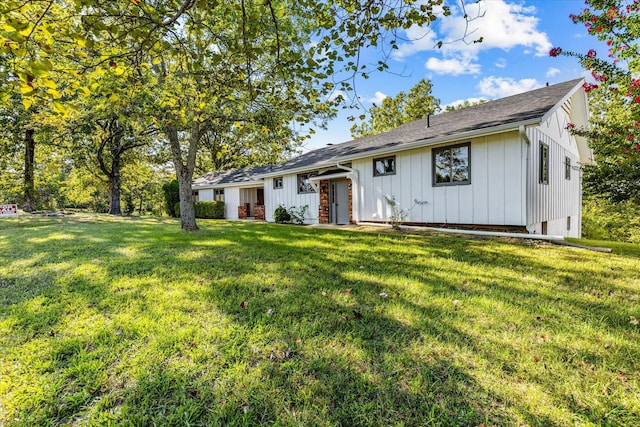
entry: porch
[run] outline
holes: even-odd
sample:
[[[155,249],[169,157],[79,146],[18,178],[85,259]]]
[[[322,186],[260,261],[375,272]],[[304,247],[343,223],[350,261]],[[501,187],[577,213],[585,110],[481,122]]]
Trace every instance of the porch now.
[[[242,219],[244,220],[249,219],[260,220],[264,221],[266,219],[264,201],[264,187],[259,187],[239,188],[239,202],[237,208],[238,219]]]

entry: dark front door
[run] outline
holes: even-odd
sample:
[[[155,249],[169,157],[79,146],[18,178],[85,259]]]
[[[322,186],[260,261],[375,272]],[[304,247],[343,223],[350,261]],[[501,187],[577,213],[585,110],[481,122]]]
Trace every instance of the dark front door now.
[[[262,188],[258,188],[257,191],[257,205],[264,205],[264,189]]]
[[[338,180],[330,181],[330,222],[336,224],[349,224],[349,205],[348,184],[348,180],[344,179]]]

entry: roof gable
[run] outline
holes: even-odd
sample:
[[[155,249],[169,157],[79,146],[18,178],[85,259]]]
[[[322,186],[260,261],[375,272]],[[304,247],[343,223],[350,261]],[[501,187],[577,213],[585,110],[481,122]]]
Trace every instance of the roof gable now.
[[[582,82],[582,78],[565,82],[548,86],[528,92],[491,101],[478,105],[436,115],[402,125],[390,131],[334,145],[311,151],[282,164],[273,167],[268,173],[279,173],[287,170],[320,167],[338,162],[344,159],[364,156],[371,152],[393,149],[413,148],[415,142],[427,145],[431,141],[437,141],[448,136],[459,135],[463,138],[465,133],[486,129],[498,128],[511,125],[515,127],[526,122],[539,122],[548,114],[560,106],[570,95],[574,93]]]

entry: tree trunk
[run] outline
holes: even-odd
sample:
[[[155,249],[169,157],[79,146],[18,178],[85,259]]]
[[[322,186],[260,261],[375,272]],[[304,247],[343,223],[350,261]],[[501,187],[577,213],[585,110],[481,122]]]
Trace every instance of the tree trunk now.
[[[120,154],[118,150],[112,154],[111,171],[109,175],[110,203],[109,214],[114,215],[121,215],[121,184],[120,161]]]
[[[34,129],[27,129],[25,133],[25,147],[24,170],[24,195],[23,210],[26,212],[33,212],[35,205],[35,188],[34,179],[35,157],[35,150]]]
[[[180,207],[181,229],[188,231],[194,231],[199,229],[196,222],[194,205],[193,201],[191,180],[192,182],[192,173],[188,173],[187,169],[182,167],[182,173],[177,173],[177,177],[179,185]]]
[[[195,167],[195,159],[199,137],[199,129],[198,125],[194,125],[190,138],[186,165],[183,160],[182,151],[176,126],[170,123],[166,125],[165,130],[166,135],[169,141],[173,157],[177,180],[179,184],[180,208],[181,228],[186,231],[195,231],[199,229],[196,222],[192,191],[192,178]]]

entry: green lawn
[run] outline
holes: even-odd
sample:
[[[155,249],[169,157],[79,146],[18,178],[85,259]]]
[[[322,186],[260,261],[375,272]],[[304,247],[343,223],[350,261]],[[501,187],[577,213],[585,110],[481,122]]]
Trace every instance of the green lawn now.
[[[361,232],[251,223],[200,221],[201,232],[184,234],[174,220],[75,216],[77,217],[0,219],[0,426],[71,425],[244,425],[410,426],[433,425],[639,425],[640,413],[640,258],[631,254],[606,254],[544,244],[432,235],[422,236],[381,232]]]

